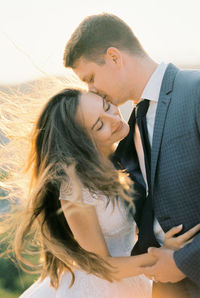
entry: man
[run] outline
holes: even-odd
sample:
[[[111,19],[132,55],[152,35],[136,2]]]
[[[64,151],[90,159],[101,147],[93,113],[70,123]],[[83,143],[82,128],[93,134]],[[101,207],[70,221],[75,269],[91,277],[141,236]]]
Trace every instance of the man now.
[[[148,56],[128,25],[116,16],[109,14],[100,14],[85,18],[72,35],[66,46],[64,56],[64,65],[73,69],[80,79],[88,84],[90,90],[103,96],[114,104],[121,105],[131,98],[137,105],[129,120],[130,132],[127,138],[120,143],[115,154],[115,158],[122,167],[126,168],[134,182],[140,198],[136,203],[136,218],[139,228],[139,242],[133,250],[133,254],[143,253],[150,246],[158,246],[163,243],[163,231],[167,232],[171,227],[183,224],[182,233],[194,226],[200,222],[200,71],[181,71],[171,64],[167,65],[163,63],[159,65]],[[152,248],[148,251],[157,257],[156,265],[143,269],[146,275],[160,282],[154,284],[153,297],[200,297],[200,234],[197,234],[191,243],[176,251]],[[143,101],[147,105],[145,113],[139,117],[139,107]]]

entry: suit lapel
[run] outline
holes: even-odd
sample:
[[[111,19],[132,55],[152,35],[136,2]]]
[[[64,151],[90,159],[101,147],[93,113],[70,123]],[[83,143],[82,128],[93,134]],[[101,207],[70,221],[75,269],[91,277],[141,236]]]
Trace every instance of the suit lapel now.
[[[112,159],[113,163],[115,164],[116,168],[127,169],[125,170],[129,173],[130,177],[133,181],[138,183],[144,187],[145,187],[145,183],[143,177],[141,173],[138,159],[137,154],[134,143],[135,122],[135,108],[134,108],[131,115],[128,123],[130,127],[130,130],[128,136],[120,142],[116,150]]]
[[[119,168],[127,169],[127,172],[133,171],[132,170],[134,166],[134,153],[133,151],[134,147],[134,143],[133,139],[134,137],[135,117],[135,108],[134,108],[131,114],[130,118],[128,122],[130,128],[129,133],[119,144],[114,154],[113,159],[116,167],[118,162]]]
[[[156,170],[158,161],[161,144],[166,118],[172,95],[173,85],[176,74],[178,70],[174,65],[170,64],[167,68],[163,79],[159,98],[158,103],[156,114],[155,121],[153,136],[152,148],[151,155],[151,176],[152,194],[154,187]]]

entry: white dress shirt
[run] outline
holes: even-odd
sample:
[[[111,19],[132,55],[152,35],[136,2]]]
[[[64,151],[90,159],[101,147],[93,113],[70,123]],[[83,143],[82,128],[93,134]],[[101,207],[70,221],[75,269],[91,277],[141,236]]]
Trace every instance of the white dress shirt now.
[[[167,64],[163,63],[161,63],[156,69],[153,73],[145,87],[142,94],[141,99],[146,99],[150,100],[150,103],[149,108],[146,115],[148,134],[150,144],[152,147],[153,134],[155,119],[155,118],[160,91],[162,82],[167,66]],[[146,184],[147,193],[148,195],[148,187],[146,173],[143,149],[139,130],[139,129],[136,123],[135,129],[135,133],[134,140],[137,153],[139,161],[141,171]],[[157,239],[160,244],[163,244],[164,240],[164,233],[156,218],[155,217],[154,224],[154,232]]]

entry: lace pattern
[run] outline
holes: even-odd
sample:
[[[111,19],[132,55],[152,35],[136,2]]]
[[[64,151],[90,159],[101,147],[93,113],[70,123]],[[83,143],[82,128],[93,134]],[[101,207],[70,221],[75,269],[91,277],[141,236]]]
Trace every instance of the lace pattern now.
[[[115,282],[111,283],[107,281],[90,274],[87,274],[80,270],[75,270],[75,283],[72,288],[68,289],[71,279],[71,275],[67,272],[62,275],[59,287],[56,291],[50,287],[48,279],[46,279],[40,283],[38,281],[21,296],[21,298],[41,298],[45,297],[58,298],[130,298],[151,298],[151,283],[144,275],[124,279],[119,282]],[[108,198],[100,194],[91,194],[88,189],[83,188],[81,193],[82,197],[81,199],[83,203],[95,206],[96,211],[98,218],[110,255],[114,257],[117,256],[129,256],[134,243],[135,226],[134,221],[123,200],[119,198],[117,203],[115,201],[114,207],[111,199],[108,204]],[[74,201],[69,189],[62,186],[60,193],[60,199],[65,200]],[[46,291],[47,295],[43,296]]]

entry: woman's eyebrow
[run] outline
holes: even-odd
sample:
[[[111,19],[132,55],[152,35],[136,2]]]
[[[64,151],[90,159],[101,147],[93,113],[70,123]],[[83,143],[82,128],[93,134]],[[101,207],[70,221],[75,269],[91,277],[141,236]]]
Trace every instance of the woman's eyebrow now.
[[[104,97],[102,97],[103,103],[103,110],[105,106],[105,101]]]

